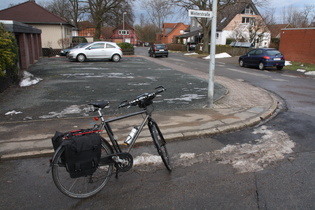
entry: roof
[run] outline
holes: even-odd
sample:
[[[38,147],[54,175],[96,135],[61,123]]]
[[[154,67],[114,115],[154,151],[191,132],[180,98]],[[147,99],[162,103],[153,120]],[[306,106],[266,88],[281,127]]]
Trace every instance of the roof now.
[[[269,29],[271,33],[271,37],[274,38],[280,38],[281,29],[287,28],[291,26],[288,24],[275,24],[273,25],[268,26]]]
[[[128,30],[134,30],[134,28],[126,22],[123,23],[125,24],[122,23],[112,30],[123,30],[121,29]]]
[[[0,11],[0,19],[5,20],[12,20],[17,21],[28,24],[61,24],[59,23],[65,24],[69,24],[67,21],[60,17],[52,13],[51,12],[32,1],[29,1],[22,3],[6,9]]]
[[[223,9],[219,10],[218,9],[217,18],[217,29],[218,31],[222,31],[232,20],[237,14],[241,14],[245,8],[249,5],[251,5],[252,8],[257,15],[260,15],[259,11],[257,9],[253,3],[252,0],[239,0],[234,4],[230,4],[224,7]]]
[[[165,32],[164,36],[166,36],[172,32],[178,27],[181,25],[182,25],[186,28],[185,31],[191,26],[189,25],[185,25],[184,23],[180,22],[178,23],[164,23],[163,26],[164,30],[165,28]]]

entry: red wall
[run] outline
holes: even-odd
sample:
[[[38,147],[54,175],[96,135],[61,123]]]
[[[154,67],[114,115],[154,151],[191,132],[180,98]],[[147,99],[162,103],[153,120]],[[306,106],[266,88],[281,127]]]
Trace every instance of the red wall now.
[[[315,64],[315,28],[309,28],[307,29],[285,29],[281,30],[280,42],[280,46],[279,49],[284,55],[286,60],[290,61],[294,61],[298,62]]]

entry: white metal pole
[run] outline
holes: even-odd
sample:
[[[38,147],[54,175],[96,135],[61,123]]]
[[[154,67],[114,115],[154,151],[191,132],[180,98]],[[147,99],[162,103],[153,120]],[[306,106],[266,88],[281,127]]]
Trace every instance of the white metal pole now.
[[[125,16],[126,12],[123,12],[123,33],[122,31],[123,39],[123,43],[125,41],[124,38],[125,33],[124,35],[125,32],[125,29],[124,24],[125,26],[124,18],[124,14]]]
[[[211,26],[211,41],[210,54],[209,69],[209,73],[208,92],[208,108],[210,108],[213,106],[214,94],[214,79],[215,63],[215,59],[216,41],[216,32],[217,14],[217,0],[213,0],[212,3],[212,14],[213,14]]]

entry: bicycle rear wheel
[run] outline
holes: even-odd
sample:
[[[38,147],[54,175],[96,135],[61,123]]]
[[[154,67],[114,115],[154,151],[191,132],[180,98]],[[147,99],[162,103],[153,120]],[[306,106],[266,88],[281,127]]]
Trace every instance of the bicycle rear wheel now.
[[[69,173],[66,169],[65,164],[63,160],[63,154],[66,148],[62,147],[58,152],[58,149],[52,164],[52,174],[53,180],[58,189],[63,193],[70,197],[75,198],[86,198],[96,194],[103,188],[109,180],[113,170],[113,164],[107,165],[99,165],[96,171],[91,175],[83,177],[75,178],[71,178]],[[113,153],[109,145],[106,144],[104,138],[102,141],[102,149],[101,158]]]
[[[164,164],[169,171],[173,170],[172,169],[171,161],[166,147],[166,142],[158,126],[155,122],[151,121],[149,124],[150,132],[159,155],[160,155]]]

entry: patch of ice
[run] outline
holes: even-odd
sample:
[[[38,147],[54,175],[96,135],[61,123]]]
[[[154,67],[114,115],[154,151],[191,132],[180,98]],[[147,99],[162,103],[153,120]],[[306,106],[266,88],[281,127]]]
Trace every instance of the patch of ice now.
[[[23,78],[20,82],[20,87],[24,87],[29,86],[36,84],[42,80],[41,78],[34,77],[34,75],[26,71],[24,71],[23,74]]]
[[[307,71],[303,69],[302,69],[297,69],[298,72],[302,72],[303,73]]]
[[[124,78],[130,79],[135,78],[132,76],[127,74],[121,73],[103,73],[99,74],[89,73],[75,73],[73,74],[61,74],[62,76],[71,77],[78,77],[95,78],[117,78],[126,79]]]
[[[20,114],[23,112],[13,110],[11,111],[10,111],[4,114],[7,115],[11,115],[11,116],[15,114],[16,116],[16,114]]]

